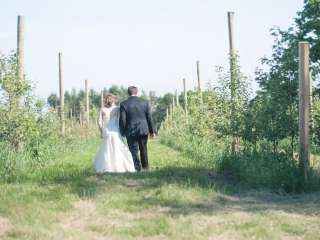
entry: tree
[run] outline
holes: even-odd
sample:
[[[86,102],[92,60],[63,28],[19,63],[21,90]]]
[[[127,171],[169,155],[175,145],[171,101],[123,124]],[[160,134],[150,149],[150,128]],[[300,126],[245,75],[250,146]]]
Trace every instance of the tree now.
[[[278,28],[272,29],[271,33],[275,39],[272,51],[272,55],[268,58],[262,58],[262,65],[267,71],[258,70],[256,74],[256,80],[259,84],[261,90],[257,93],[256,100],[250,108],[258,109],[257,115],[262,116],[258,122],[254,122],[263,130],[260,131],[261,139],[265,138],[273,142],[275,152],[279,141],[288,137],[291,139],[291,155],[293,155],[294,149],[294,142],[298,134],[298,85],[298,47],[299,41],[306,41],[310,42],[311,50],[311,61],[313,77],[315,80],[319,74],[320,46],[320,0],[305,0],[303,10],[298,13],[293,26],[286,30],[282,30]],[[254,104],[260,104],[261,100],[263,104],[259,108]]]
[[[47,99],[47,101],[50,107],[51,106],[52,108],[56,108],[57,107],[59,103],[59,99],[57,95],[57,94],[52,93],[52,95],[51,93]]]
[[[165,119],[166,115],[166,111],[169,106],[172,102],[173,95],[170,93],[168,93],[161,97],[158,97],[156,101],[156,106],[154,107],[153,116],[155,124],[158,130],[161,124]]]

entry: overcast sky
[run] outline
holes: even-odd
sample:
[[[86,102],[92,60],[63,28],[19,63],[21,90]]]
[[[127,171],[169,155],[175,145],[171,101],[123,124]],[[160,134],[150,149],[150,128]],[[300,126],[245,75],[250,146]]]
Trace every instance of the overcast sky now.
[[[228,44],[227,11],[235,11],[235,37],[236,47],[239,52],[242,69],[245,73],[253,77],[254,70],[259,64],[260,58],[271,53],[272,38],[269,31],[272,26],[289,27],[292,23],[297,11],[302,9],[303,0],[112,0],[5,0],[1,0],[0,13],[0,51],[7,54],[16,48],[16,31],[17,15],[25,15],[25,53],[26,71],[28,78],[37,83],[36,93],[43,98],[53,92],[58,92],[58,51],[63,53],[65,89],[83,88],[85,79],[89,79],[90,86],[97,90],[115,84],[127,86],[135,85],[148,91],[153,90],[160,94],[182,88],[182,78],[186,77],[189,90],[194,87],[196,80],[196,60],[200,61],[203,82],[216,81],[215,65],[228,66]]]

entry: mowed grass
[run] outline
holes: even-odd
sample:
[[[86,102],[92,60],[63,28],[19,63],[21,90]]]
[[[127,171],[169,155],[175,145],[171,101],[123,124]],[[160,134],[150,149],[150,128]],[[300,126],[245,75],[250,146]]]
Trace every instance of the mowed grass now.
[[[22,182],[0,184],[0,239],[146,239],[281,239],[320,239],[320,193],[282,196],[265,191],[253,191],[217,175],[194,160],[181,153],[161,144],[156,140],[150,142],[149,147],[151,162],[151,171],[131,174],[108,174],[99,177],[95,176],[93,169],[93,160],[99,144],[94,141],[80,152],[63,157],[56,163],[40,171],[30,172]]]

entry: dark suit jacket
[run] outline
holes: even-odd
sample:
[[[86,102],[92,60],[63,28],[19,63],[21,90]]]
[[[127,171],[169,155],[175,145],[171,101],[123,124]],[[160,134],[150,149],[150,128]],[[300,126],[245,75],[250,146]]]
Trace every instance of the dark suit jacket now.
[[[129,137],[135,137],[152,134],[156,132],[153,121],[150,108],[148,101],[147,101],[135,96],[131,96],[120,104],[120,114],[119,123],[120,131],[121,135]]]

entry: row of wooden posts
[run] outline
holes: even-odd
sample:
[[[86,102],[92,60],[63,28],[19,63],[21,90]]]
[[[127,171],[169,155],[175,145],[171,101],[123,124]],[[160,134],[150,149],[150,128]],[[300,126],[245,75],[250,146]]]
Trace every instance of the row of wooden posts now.
[[[236,77],[233,70],[235,68],[236,64],[236,52],[234,44],[234,12],[228,12],[228,23],[229,37],[229,41],[230,66],[231,82],[234,82]],[[198,61],[196,62],[197,82],[197,90],[200,94],[200,98],[202,102],[202,97],[201,95],[202,91],[200,73],[200,62]],[[187,109],[188,103],[186,85],[186,80],[187,79],[183,78],[183,88],[184,104],[184,108],[186,115],[187,113]],[[175,95],[172,100],[172,104],[168,107],[167,112],[167,117],[165,118],[169,119],[169,115],[171,111],[170,107],[171,108],[174,108],[175,104],[179,105],[179,100],[178,95],[176,89]],[[231,84],[231,101],[234,97],[234,87],[233,89],[234,84]],[[176,99],[176,104],[175,101],[175,97]]]
[[[312,122],[311,111],[312,106],[311,105],[312,87],[310,69],[310,57],[309,59],[310,46],[308,42],[300,42],[299,45],[299,161],[305,180],[308,181],[308,176],[310,161],[310,126]],[[231,101],[233,101],[235,94],[235,89],[234,89],[236,78],[237,77],[234,70],[236,67],[237,55],[234,42],[234,12],[228,12],[228,22],[229,44],[230,71],[231,89]],[[166,110],[166,120],[172,119],[172,116],[175,106],[179,106],[179,98],[176,90],[171,103]],[[200,98],[202,102],[202,93],[200,73],[200,64],[198,60],[196,63],[197,81],[197,90],[200,94]],[[188,113],[188,103],[186,85],[186,80],[184,77],[183,82],[184,109],[186,116]],[[234,137],[232,141],[232,152],[236,152],[236,138]]]
[[[25,20],[24,16],[18,16],[17,31],[17,50],[18,72],[18,77],[20,81],[24,81],[25,76],[24,63],[24,44]],[[63,73],[62,54],[60,51],[58,54],[58,61],[59,83],[59,112],[61,124],[61,130],[64,135],[65,132],[65,114],[64,110],[65,106],[64,95],[64,82]],[[87,126],[89,124],[90,118],[89,92],[89,87],[88,80],[85,80],[85,92],[86,96],[85,107],[85,115],[84,120]],[[101,92],[101,107],[103,104],[103,92]],[[80,121],[83,122],[83,116],[80,116]],[[23,99],[20,99],[21,105],[23,105]],[[72,110],[70,114],[72,115]]]
[[[300,42],[299,45],[299,142],[300,162],[306,181],[308,177],[309,161],[310,156],[309,145],[310,138],[309,133],[310,113],[311,109],[310,104],[311,104],[310,87],[311,87],[310,80],[309,46],[309,42]],[[236,50],[234,44],[234,12],[228,12],[229,53],[230,57],[230,67],[231,89],[231,101],[234,96],[234,88],[233,90],[234,83],[236,77],[233,71],[236,65]],[[18,76],[20,81],[24,81],[25,72],[24,67],[24,26],[25,24],[23,16],[18,16],[17,33],[17,44]],[[58,53],[59,65],[59,85],[60,107],[61,131],[65,133],[64,104],[64,81],[63,76],[62,53]],[[86,123],[89,124],[90,119],[89,111],[90,113],[89,104],[89,91],[88,80],[85,80],[85,90],[86,94],[85,115]],[[197,75],[197,89],[200,94],[202,91],[200,73],[200,64],[198,60],[196,63]],[[183,79],[184,105],[185,112],[187,115],[188,103],[186,85],[186,79]],[[167,108],[167,120],[169,117],[171,111],[172,113],[175,103],[179,105],[179,98],[176,90],[175,96],[176,100],[173,97],[172,109]],[[103,105],[103,91],[101,94],[101,105]],[[232,147],[234,149],[235,140],[234,142],[233,140]]]
[[[64,97],[64,83],[63,72],[62,57],[62,53],[60,52],[58,53],[59,71],[59,94],[60,104],[59,109],[60,113],[61,127],[62,134],[66,133],[65,132],[65,116],[64,107],[65,109],[64,102],[65,104]],[[87,78],[85,81],[85,117],[84,117],[86,126],[89,126],[90,120],[90,111],[89,92],[89,84]],[[82,123],[82,116],[80,116],[80,120]],[[103,101],[103,97],[102,96],[101,101]]]
[[[59,110],[61,123],[61,129],[63,135],[65,132],[65,122],[64,101],[64,86],[63,71],[62,58],[62,54],[61,51],[58,55],[59,63],[59,90],[60,106]],[[90,100],[89,83],[87,79],[85,81],[85,104],[84,119],[81,110],[80,112],[80,123],[81,125],[85,125],[89,126],[90,122]],[[100,98],[101,103],[100,104],[102,108],[104,105],[104,93],[105,92],[101,91],[101,100]],[[85,123],[86,124],[83,124],[83,119]],[[71,114],[72,116],[72,112],[71,110]]]

